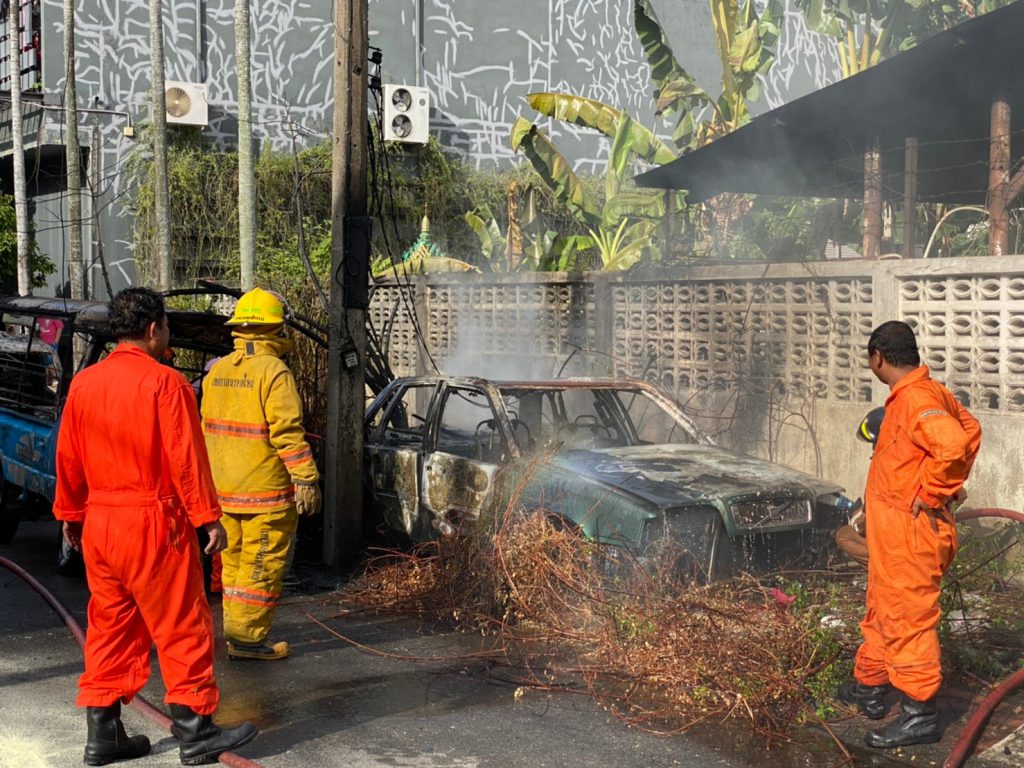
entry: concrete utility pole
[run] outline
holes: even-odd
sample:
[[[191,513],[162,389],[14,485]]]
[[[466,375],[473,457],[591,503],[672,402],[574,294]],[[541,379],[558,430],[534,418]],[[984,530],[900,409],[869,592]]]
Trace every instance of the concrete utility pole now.
[[[86,283],[84,265],[82,229],[82,205],[81,160],[77,103],[77,93],[75,67],[74,0],[64,0],[63,10],[64,38],[63,52],[66,79],[65,94],[66,142],[66,167],[70,226],[68,243],[69,247],[70,297],[74,299],[86,299]]]
[[[238,188],[240,275],[240,286],[243,291],[248,291],[254,287],[255,281],[256,225],[254,168],[250,70],[251,66],[250,40],[251,30],[249,0],[235,0],[235,44],[238,86],[238,157],[239,177]]]
[[[26,171],[24,149],[21,63],[22,41],[20,18],[21,0],[10,0],[8,7],[8,34],[11,107],[11,123],[13,154],[13,177],[17,247],[17,281],[18,295],[31,295],[30,243]]]
[[[169,196],[167,158],[167,132],[165,82],[164,37],[161,0],[149,0],[149,14],[151,57],[151,76],[153,120],[154,184],[154,206],[157,240],[156,245],[157,259],[156,290],[166,290],[172,287],[173,275],[169,213]]]
[[[333,144],[332,155],[332,232],[325,480],[324,561],[337,568],[361,546],[363,504],[362,483],[363,423],[365,400],[364,368],[366,353],[365,310],[367,303],[369,248],[369,225],[367,217],[367,84],[368,16],[367,0],[333,0],[335,43]]]

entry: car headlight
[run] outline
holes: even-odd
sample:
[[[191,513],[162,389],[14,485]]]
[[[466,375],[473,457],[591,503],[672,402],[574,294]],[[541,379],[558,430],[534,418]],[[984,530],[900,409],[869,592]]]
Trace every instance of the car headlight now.
[[[790,498],[759,498],[733,502],[730,508],[737,531],[756,531],[809,524],[812,519],[812,505],[809,499],[788,497]]]

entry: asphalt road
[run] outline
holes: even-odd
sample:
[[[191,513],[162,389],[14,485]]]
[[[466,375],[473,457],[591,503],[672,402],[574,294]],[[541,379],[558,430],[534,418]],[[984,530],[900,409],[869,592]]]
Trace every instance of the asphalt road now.
[[[664,738],[629,729],[584,696],[525,690],[516,695],[516,687],[496,679],[484,662],[452,660],[480,649],[479,638],[380,617],[340,615],[330,581],[306,567],[304,589],[289,594],[280,606],[273,637],[291,642],[294,656],[284,662],[230,662],[219,646],[215,664],[223,698],[217,720],[227,726],[249,718],[262,729],[261,737],[240,752],[268,768],[351,766],[506,768],[593,768],[629,766],[824,768],[842,763],[842,754],[825,733],[817,729],[799,730],[792,743],[766,751],[743,733],[720,725],[702,732]],[[78,646],[59,619],[19,577],[0,568],[0,768],[47,768],[80,765],[85,735],[84,715],[73,706],[82,661]],[[19,563],[56,594],[84,626],[88,595],[84,580],[59,577],[51,563],[56,522],[41,521],[23,524],[13,544],[0,546],[0,555]],[[855,751],[855,766],[939,766],[960,727],[951,723],[939,747],[909,749],[895,755],[859,749],[857,742],[868,722],[853,717],[836,728]],[[123,716],[130,733],[147,733],[154,745],[154,753],[131,764],[142,766],[178,766],[176,741],[127,707]],[[435,657],[446,661],[409,661],[367,653],[337,638],[310,617],[370,648],[396,656]],[[1010,752],[1012,763],[987,759],[1006,746],[969,761],[968,768],[992,768],[1024,764],[1024,758]],[[142,695],[161,708],[163,688],[153,654],[154,674]],[[961,719],[966,706],[953,706],[946,720]],[[217,598],[213,611],[219,627]]]

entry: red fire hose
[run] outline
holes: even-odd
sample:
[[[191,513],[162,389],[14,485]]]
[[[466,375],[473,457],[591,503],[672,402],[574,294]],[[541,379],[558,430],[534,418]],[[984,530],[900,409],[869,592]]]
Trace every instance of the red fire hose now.
[[[943,768],[960,768],[975,745],[991,714],[1004,698],[1024,684],[1024,668],[1007,678],[988,693],[969,720],[955,743],[952,751],[943,764]],[[956,514],[957,523],[973,519],[990,517],[1008,519],[1024,523],[1024,513],[1000,508],[983,508],[979,509],[961,509]]]
[[[38,581],[20,566],[4,557],[0,557],[0,565],[16,574],[37,592],[59,616],[68,628],[80,646],[84,650],[85,634],[82,628],[62,603]],[[170,732],[171,719],[153,706],[142,695],[138,695],[131,701],[131,707],[166,731]],[[219,762],[232,768],[265,768],[260,764],[230,752],[224,752],[219,757]]]

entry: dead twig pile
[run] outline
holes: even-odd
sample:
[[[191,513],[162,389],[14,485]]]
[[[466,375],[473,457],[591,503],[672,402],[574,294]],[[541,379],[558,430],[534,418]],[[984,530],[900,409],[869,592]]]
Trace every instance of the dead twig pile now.
[[[833,659],[825,657],[806,620],[778,605],[774,597],[751,578],[701,587],[680,573],[678,554],[666,549],[653,561],[638,562],[620,550],[596,546],[542,510],[523,514],[512,504],[496,530],[478,530],[423,546],[409,554],[392,553],[373,561],[363,577],[344,591],[346,604],[455,622],[461,628],[487,632],[497,639],[507,662],[520,670],[513,678],[521,684],[547,688],[571,686],[586,691],[611,712],[636,727],[659,733],[678,733],[706,720],[737,719],[770,740],[784,738],[796,719],[806,712],[810,679]]]

